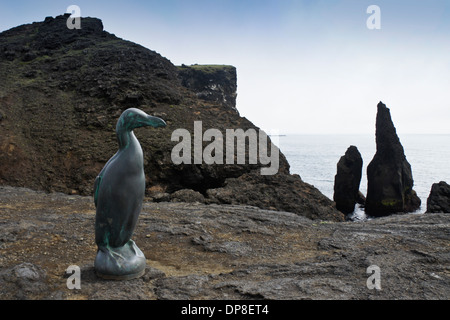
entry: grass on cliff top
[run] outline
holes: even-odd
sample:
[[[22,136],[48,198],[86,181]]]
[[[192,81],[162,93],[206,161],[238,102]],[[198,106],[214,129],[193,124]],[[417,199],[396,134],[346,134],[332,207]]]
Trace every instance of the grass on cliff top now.
[[[177,66],[180,69],[185,69],[190,68],[196,70],[201,71],[205,73],[214,73],[221,70],[235,69],[235,67],[230,65],[212,65],[214,64],[208,65],[203,65],[193,64],[195,65],[185,66],[187,65]]]

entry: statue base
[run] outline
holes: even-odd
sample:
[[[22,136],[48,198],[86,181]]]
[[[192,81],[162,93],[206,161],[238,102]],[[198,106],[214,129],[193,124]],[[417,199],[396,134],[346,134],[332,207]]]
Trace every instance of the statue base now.
[[[97,275],[103,279],[114,280],[128,280],[141,277],[145,273],[146,261],[144,254],[137,246],[133,240],[129,240],[124,246],[116,248],[99,246],[96,258],[95,257],[94,267]]]

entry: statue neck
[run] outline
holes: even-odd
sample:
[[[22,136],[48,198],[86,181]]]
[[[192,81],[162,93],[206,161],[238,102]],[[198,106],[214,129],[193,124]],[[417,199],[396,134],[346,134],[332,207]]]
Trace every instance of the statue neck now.
[[[129,148],[131,146],[130,145],[134,144],[137,139],[136,138],[133,132],[125,129],[121,129],[117,130],[117,138],[119,146],[119,150],[124,150]]]

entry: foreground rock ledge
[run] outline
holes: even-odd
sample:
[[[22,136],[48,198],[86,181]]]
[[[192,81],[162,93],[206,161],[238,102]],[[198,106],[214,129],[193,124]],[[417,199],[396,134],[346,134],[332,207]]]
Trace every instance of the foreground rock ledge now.
[[[97,278],[93,270],[93,262],[96,251],[93,234],[95,213],[92,198],[59,194],[49,194],[18,188],[0,187],[0,295],[0,299],[414,299],[450,299],[450,261],[449,240],[450,214],[396,215],[364,222],[344,222],[336,223],[310,220],[293,213],[263,210],[247,206],[174,203],[145,203],[134,238],[147,257],[147,269],[143,278],[127,281],[108,281]],[[81,267],[81,290],[68,290],[66,270],[71,264]],[[381,268],[381,290],[369,290],[366,285],[368,275],[365,270],[373,264]]]

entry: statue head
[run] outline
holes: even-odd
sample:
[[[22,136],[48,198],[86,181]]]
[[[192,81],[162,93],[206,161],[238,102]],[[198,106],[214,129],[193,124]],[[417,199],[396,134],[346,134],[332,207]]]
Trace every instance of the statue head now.
[[[147,114],[141,110],[136,108],[129,108],[123,112],[119,119],[117,123],[116,130],[117,132],[125,130],[126,131],[131,131],[136,128],[148,126],[157,127],[162,127],[166,126],[165,121],[157,117],[151,116]]]

